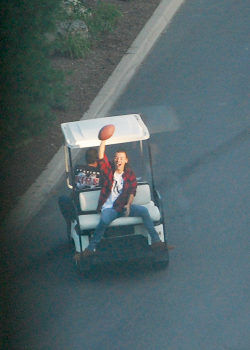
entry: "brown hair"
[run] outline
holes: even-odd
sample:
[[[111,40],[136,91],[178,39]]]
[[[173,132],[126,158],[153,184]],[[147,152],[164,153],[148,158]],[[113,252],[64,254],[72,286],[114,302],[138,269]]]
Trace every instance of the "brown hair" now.
[[[85,159],[87,163],[88,164],[92,164],[96,162],[98,158],[98,154],[96,149],[92,147],[88,148],[85,155]]]

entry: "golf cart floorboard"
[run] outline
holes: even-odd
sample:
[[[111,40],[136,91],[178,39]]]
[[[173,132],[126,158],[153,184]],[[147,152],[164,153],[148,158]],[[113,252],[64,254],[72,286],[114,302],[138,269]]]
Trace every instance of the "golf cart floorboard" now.
[[[141,259],[146,258],[153,258],[155,254],[153,254],[148,242],[147,238],[137,235],[127,237],[119,237],[115,239],[107,239],[103,240],[99,243],[94,257],[92,263],[106,262],[119,261],[129,261]],[[164,260],[168,258],[168,251],[164,252],[157,254],[156,260]]]

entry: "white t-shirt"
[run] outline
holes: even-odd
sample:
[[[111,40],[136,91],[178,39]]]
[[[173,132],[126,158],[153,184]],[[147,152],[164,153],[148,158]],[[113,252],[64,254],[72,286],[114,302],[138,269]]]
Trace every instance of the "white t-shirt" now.
[[[117,198],[121,193],[123,188],[124,181],[123,176],[122,178],[123,173],[119,174],[116,172],[115,171],[113,178],[113,184],[110,195],[109,196],[106,201],[103,205],[101,210],[114,207],[113,206],[113,204]]]

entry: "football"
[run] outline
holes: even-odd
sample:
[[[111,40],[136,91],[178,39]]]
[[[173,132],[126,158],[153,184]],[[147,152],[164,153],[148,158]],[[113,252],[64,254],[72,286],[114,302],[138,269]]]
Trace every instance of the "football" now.
[[[115,130],[115,126],[112,124],[108,124],[110,125],[107,125],[101,128],[101,130],[99,132],[98,138],[103,141],[108,139],[113,135]]]

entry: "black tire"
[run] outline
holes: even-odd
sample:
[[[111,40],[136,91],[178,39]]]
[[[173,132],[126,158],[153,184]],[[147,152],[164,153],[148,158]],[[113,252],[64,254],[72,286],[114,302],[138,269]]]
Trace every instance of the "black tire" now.
[[[163,261],[153,262],[152,265],[153,265],[153,269],[156,270],[162,270],[167,268],[169,264],[169,260],[165,260]]]
[[[79,276],[86,277],[88,275],[89,275],[91,268],[90,264],[84,264],[82,260],[78,261],[75,261],[76,267],[77,272]]]
[[[70,249],[75,251],[75,246],[73,238],[69,235],[67,235],[68,239],[68,245]]]
[[[152,258],[152,265],[155,270],[159,270],[166,269],[168,267],[169,263],[169,253],[167,249],[163,254],[164,255],[157,255]]]

